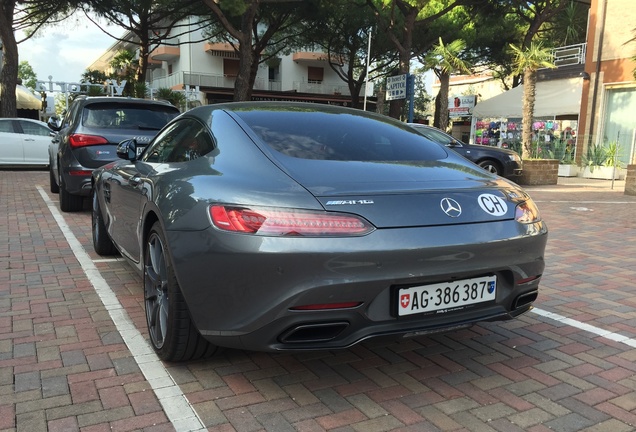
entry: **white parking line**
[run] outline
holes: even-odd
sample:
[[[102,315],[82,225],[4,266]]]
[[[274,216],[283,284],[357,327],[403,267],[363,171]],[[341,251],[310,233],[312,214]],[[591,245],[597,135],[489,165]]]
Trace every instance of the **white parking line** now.
[[[625,344],[633,348],[636,348],[636,339],[631,338],[581,322],[561,315],[533,307],[532,312],[544,317],[561,322],[567,325],[592,333],[610,340]]]
[[[88,279],[94,288],[143,374],[149,383],[162,406],[166,415],[171,422],[177,432],[184,431],[203,431],[207,430],[199,417],[187,399],[143,336],[137,329],[116,296],[78,240],[71,231],[57,207],[40,186],[36,187],[57,223]]]

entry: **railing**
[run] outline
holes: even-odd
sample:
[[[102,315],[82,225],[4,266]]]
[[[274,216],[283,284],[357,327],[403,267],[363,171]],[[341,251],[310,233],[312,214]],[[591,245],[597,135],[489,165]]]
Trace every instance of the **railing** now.
[[[150,82],[150,86],[155,89],[162,88],[172,88],[183,85],[197,86],[202,87],[234,88],[236,78],[225,76],[221,74],[214,74],[183,72],[179,72],[163,77],[155,78]],[[292,90],[299,92],[329,95],[350,95],[348,87],[343,83],[332,83],[328,82],[312,83],[294,81]],[[257,78],[254,84],[254,90],[284,91],[280,81]],[[362,89],[361,96],[364,96],[364,89]]]
[[[328,94],[331,95],[350,95],[349,88],[342,83],[331,83],[327,82],[317,83],[311,83],[295,81],[293,83],[293,90],[304,93]]]
[[[586,49],[586,43],[578,44],[560,47],[552,50],[552,56],[553,62],[557,67],[562,66],[583,64],[585,63]]]

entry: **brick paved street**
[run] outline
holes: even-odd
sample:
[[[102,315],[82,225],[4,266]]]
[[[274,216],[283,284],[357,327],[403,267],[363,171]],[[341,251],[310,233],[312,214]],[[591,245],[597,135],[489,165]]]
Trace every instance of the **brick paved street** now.
[[[561,180],[559,185],[529,188],[550,228],[546,270],[536,309],[512,322],[482,324],[454,333],[399,341],[366,343],[348,350],[295,354],[270,354],[227,350],[214,359],[184,364],[162,364],[147,347],[141,280],[122,259],[101,259],[92,250],[89,211],[59,214],[58,196],[48,192],[48,171],[0,170],[0,431],[181,431],[202,429],[212,431],[331,431],[335,432],[428,431],[562,431],[615,432],[636,431],[636,197],[625,196],[620,181],[612,191],[609,182]]]

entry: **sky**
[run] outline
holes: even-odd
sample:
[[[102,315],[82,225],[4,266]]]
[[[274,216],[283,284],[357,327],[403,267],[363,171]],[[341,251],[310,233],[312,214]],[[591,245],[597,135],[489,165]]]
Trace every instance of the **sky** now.
[[[54,81],[73,82],[79,82],[87,67],[95,61],[116,41],[103,32],[82,14],[77,14],[59,25],[38,32],[34,37],[23,42],[18,45],[19,61],[28,61],[36,74],[38,80],[48,81],[50,75]],[[110,26],[111,34],[122,35],[124,30]],[[20,39],[22,35],[16,33],[16,38]]]

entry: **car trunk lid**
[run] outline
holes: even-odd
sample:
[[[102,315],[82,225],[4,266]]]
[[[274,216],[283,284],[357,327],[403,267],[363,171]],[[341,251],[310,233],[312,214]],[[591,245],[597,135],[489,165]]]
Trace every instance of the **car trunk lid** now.
[[[418,163],[396,163],[323,161],[319,163],[301,163],[303,168],[290,171],[291,176],[313,194],[327,211],[354,213],[363,217],[379,228],[410,227],[475,223],[514,219],[516,203],[523,193],[508,182],[476,168],[449,160]]]

